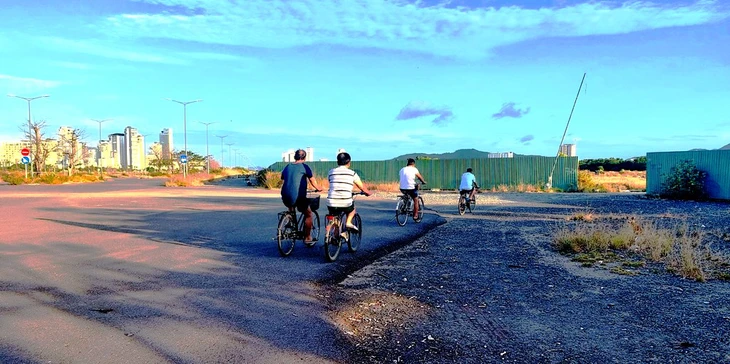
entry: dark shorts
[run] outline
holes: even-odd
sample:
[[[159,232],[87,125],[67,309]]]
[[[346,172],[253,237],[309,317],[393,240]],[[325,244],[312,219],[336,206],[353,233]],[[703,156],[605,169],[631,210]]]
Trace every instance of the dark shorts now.
[[[460,193],[463,194],[471,194],[474,190],[475,189],[471,189],[469,190],[460,190]]]
[[[418,195],[418,190],[416,189],[401,189],[400,191],[404,194],[408,195],[409,196],[415,200]]]
[[[334,207],[328,206],[328,209],[329,215],[339,215],[339,214],[344,212],[349,214],[351,212],[355,209],[354,204],[347,207]]]
[[[284,200],[284,205],[289,208],[296,207],[297,210],[302,213],[306,211],[309,206],[309,202],[306,196],[302,198],[300,198],[293,204],[295,205],[290,205],[285,201]]]

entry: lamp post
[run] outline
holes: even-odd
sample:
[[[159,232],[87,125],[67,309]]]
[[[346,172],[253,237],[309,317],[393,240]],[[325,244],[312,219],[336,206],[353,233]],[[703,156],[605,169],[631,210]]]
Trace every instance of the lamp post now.
[[[217,135],[215,136],[221,139],[221,167],[223,167],[223,139],[227,137],[228,135],[219,136]]]
[[[166,97],[166,101],[167,100],[183,105],[184,113],[184,150],[186,157],[188,153],[187,145],[186,124],[186,108],[188,104],[190,104],[203,101],[204,100],[200,99],[189,101],[184,101],[186,102],[171,99]],[[183,170],[184,178],[188,177],[187,176],[187,162],[183,165]]]
[[[229,146],[228,152],[229,150],[229,164],[232,164],[231,153],[231,146],[235,144],[236,143],[230,142],[232,143],[227,143],[225,144]],[[231,167],[233,167],[232,165]]]
[[[13,97],[21,99],[26,100],[28,105],[28,120],[29,132],[28,139],[29,145],[32,150],[32,128],[31,107],[31,101],[38,99],[43,98],[49,97],[51,95],[44,95],[33,97],[25,97],[19,96],[12,94],[7,94],[8,97]],[[33,175],[33,166],[31,162],[30,168],[31,176]],[[36,155],[34,152],[34,156]]]
[[[101,153],[100,144],[102,140],[102,131],[101,124],[108,121],[111,121],[111,119],[102,119],[104,120],[90,119],[93,121],[97,122],[99,125],[99,137],[97,145],[97,166],[99,169],[101,174],[101,168],[100,164],[101,160]]]
[[[199,123],[204,124],[206,127],[206,153],[207,169],[207,173],[210,174],[210,155],[209,150],[208,135],[209,125],[216,123],[217,122],[200,122],[199,120]]]
[[[239,150],[238,148],[234,148],[233,150],[235,158],[235,162],[234,167],[238,167],[238,153],[239,155],[238,150]]]

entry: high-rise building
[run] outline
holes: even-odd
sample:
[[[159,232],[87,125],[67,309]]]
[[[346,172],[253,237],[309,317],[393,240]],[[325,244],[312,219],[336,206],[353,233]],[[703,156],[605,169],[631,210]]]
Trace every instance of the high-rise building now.
[[[294,162],[295,160],[294,158],[295,152],[296,151],[291,149],[287,151],[282,153],[282,161],[285,162]]]
[[[125,128],[124,137],[124,145],[122,163],[122,168],[129,169],[140,170],[146,168],[146,160],[144,146],[144,136],[140,135],[137,129],[129,126]]]
[[[576,144],[562,144],[560,148],[560,154],[571,157],[577,156],[577,149]]]
[[[305,161],[314,161],[314,148],[310,147],[307,147],[305,151],[306,151],[306,157]]]
[[[173,148],[173,132],[171,128],[167,128],[162,130],[159,136],[159,142],[161,146],[162,156],[163,159],[170,159],[172,155]]]
[[[112,164],[113,168],[125,168],[122,166],[126,165],[126,153],[124,153],[125,148],[124,139],[125,135],[121,133],[114,133],[109,135],[109,140],[111,144],[111,150]]]

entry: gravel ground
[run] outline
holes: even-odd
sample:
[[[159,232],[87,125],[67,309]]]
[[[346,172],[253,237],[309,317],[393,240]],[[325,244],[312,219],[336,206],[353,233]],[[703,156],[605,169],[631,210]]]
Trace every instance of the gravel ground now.
[[[705,233],[705,241],[719,254],[730,254],[730,204],[714,202],[683,202],[648,199],[642,194],[532,194],[488,193],[479,195],[479,206],[474,213],[461,216],[455,213],[456,194],[424,194],[429,213],[442,215],[445,223],[411,244],[350,275],[337,285],[323,287],[331,301],[332,319],[352,348],[350,362],[365,363],[494,363],[498,362],[567,363],[681,363],[730,362],[730,281],[712,280],[703,283],[669,274],[661,265],[649,264],[632,276],[611,273],[606,267],[584,267],[559,254],[551,247],[552,237],[557,228],[572,224],[569,218],[579,213],[591,213],[598,217],[627,215],[686,222]]]

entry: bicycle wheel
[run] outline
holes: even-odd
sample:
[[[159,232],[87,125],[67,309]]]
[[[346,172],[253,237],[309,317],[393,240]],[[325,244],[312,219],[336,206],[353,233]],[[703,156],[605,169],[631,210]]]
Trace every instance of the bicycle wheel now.
[[[414,218],[414,222],[420,223],[422,221],[423,217],[425,206],[424,202],[421,196],[418,196],[419,206],[419,210],[417,216],[417,218]]]
[[[473,198],[470,199],[469,210],[471,212],[476,209],[477,201],[476,193]]]
[[[458,211],[460,215],[464,215],[464,214],[466,210],[466,200],[464,194],[460,194],[460,196],[458,202]]]
[[[296,229],[296,223],[293,219],[292,215],[288,213],[283,214],[279,221],[277,233],[277,238],[278,248],[281,255],[285,257],[289,255],[293,250],[295,244],[297,232]]]
[[[406,198],[405,198],[401,196],[398,199],[396,207],[396,219],[397,223],[401,226],[403,226],[406,224],[408,217],[408,213],[407,202]]]
[[[304,236],[305,226],[305,219],[302,217],[300,220],[299,231],[302,235],[301,239],[302,239],[306,247],[313,247],[319,239],[320,229],[320,223],[319,216],[317,211],[313,211],[312,220],[312,225],[311,236],[313,240],[310,242],[306,241],[307,236]]]
[[[360,246],[362,234],[362,222],[359,214],[356,213],[352,220],[353,225],[359,229],[356,231],[348,231],[348,237],[347,241],[348,245],[348,250],[351,252],[356,252]]]
[[[337,225],[337,223],[334,223],[330,226],[324,241],[325,257],[328,262],[334,262],[337,258],[339,254],[341,246],[341,241],[340,230]]]

